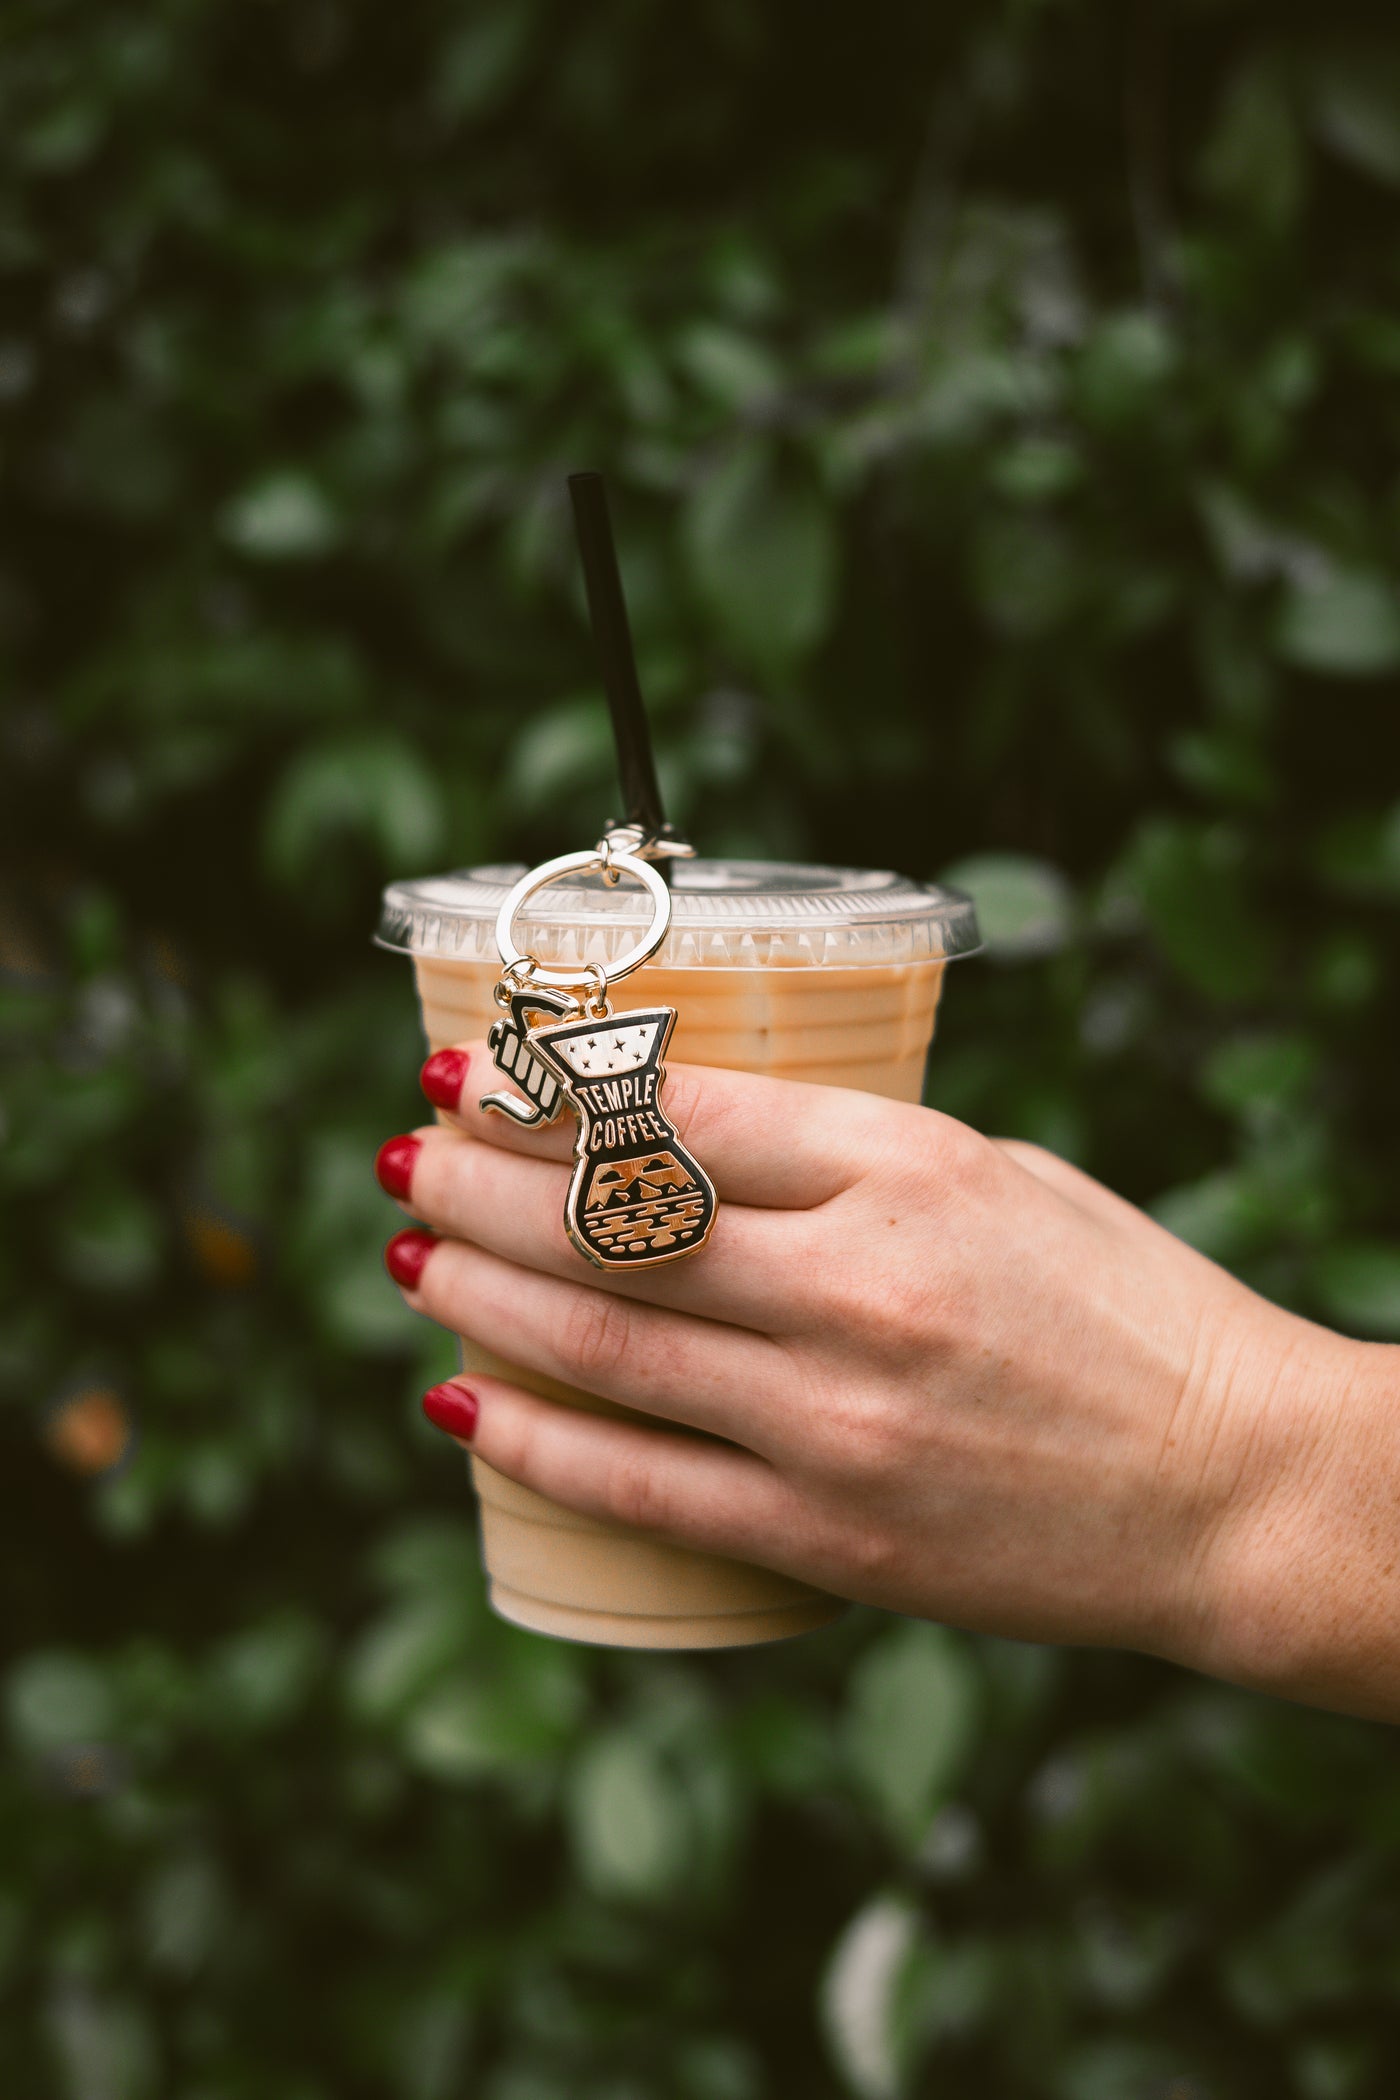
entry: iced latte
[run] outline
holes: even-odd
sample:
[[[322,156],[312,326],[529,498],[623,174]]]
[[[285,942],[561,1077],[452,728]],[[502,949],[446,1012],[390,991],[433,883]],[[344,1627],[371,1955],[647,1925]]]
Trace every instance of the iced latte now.
[[[960,895],[878,871],[697,859],[674,868],[671,928],[658,957],[618,987],[617,1009],[671,1005],[678,1016],[667,1059],[857,1089],[911,1102],[918,1101],[946,964],[978,945],[972,905]],[[540,1632],[601,1644],[664,1649],[744,1645],[814,1629],[840,1614],[841,1602],[771,1571],[674,1547],[563,1510],[472,1460],[481,1505],[484,1555],[493,1606],[506,1619]],[[391,886],[385,895],[380,944],[412,955],[429,1050],[484,1037],[499,1013],[493,994],[500,975],[494,919],[520,870],[501,866]],[[547,892],[519,924],[528,951],[562,968],[612,961],[647,921],[647,904],[635,890],[612,890],[594,876]],[[499,1375],[556,1401],[622,1416],[627,1409],[510,1365],[464,1341],[462,1367]]]

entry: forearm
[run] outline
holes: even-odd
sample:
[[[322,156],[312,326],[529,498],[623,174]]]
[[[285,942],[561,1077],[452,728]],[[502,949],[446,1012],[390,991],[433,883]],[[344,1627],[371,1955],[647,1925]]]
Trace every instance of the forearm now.
[[[1204,1558],[1206,1603],[1195,1615],[1179,1659],[1235,1682],[1308,1704],[1400,1723],[1400,1349],[1346,1340],[1304,1321],[1280,1314],[1270,1341],[1273,1368],[1256,1396],[1257,1418],[1241,1471],[1236,1509]]]

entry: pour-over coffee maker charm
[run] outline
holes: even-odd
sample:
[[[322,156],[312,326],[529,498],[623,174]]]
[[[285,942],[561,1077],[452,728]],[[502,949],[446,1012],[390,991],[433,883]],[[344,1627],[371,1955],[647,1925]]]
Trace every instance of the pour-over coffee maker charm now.
[[[670,889],[640,852],[641,838],[631,830],[608,833],[596,851],[562,856],[538,867],[517,884],[500,911],[496,932],[504,967],[496,998],[504,1011],[487,1038],[496,1066],[520,1086],[528,1101],[500,1091],[482,1097],[481,1105],[531,1127],[552,1122],[566,1101],[578,1118],[573,1170],[565,1205],[564,1227],[574,1246],[594,1264],[611,1269],[638,1269],[678,1258],[703,1246],[713,1226],[718,1201],[709,1178],[681,1141],[664,1108],[665,1053],[676,1021],[676,1009],[664,1006],[614,1013],[606,987],[650,958],[665,938],[670,916]],[[608,967],[592,963],[580,973],[548,969],[515,947],[512,928],[516,912],[535,891],[567,874],[588,871],[614,883],[623,871],[641,880],[653,899],[653,919],[647,935]]]

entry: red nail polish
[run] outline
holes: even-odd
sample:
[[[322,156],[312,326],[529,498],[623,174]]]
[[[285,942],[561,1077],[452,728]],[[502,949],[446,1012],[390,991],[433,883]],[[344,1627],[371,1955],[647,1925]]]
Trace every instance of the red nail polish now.
[[[415,1165],[423,1141],[414,1135],[400,1135],[389,1139],[380,1148],[375,1161],[375,1176],[386,1193],[400,1200],[408,1200]]]
[[[460,1103],[470,1062],[469,1053],[456,1048],[448,1048],[433,1053],[423,1065],[420,1077],[422,1091],[434,1106],[452,1112],[456,1111]]]
[[[478,1397],[469,1390],[455,1383],[445,1383],[432,1388],[422,1397],[422,1409],[433,1425],[453,1436],[468,1439],[474,1434],[479,1411]]]
[[[388,1243],[384,1251],[385,1265],[392,1279],[404,1290],[416,1289],[428,1257],[438,1243],[437,1235],[412,1227],[397,1234]]]

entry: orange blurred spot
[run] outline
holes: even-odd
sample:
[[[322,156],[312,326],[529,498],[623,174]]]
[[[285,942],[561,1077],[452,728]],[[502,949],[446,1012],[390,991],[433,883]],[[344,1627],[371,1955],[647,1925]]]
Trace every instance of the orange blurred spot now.
[[[151,943],[151,957],[158,972],[172,982],[179,985],[186,985],[189,981],[189,973],[180,952],[169,937],[162,933],[154,936]]]
[[[52,1776],[61,1791],[75,1798],[95,1798],[115,1791],[124,1778],[124,1761],[111,1748],[101,1744],[80,1744],[64,1749],[55,1756],[51,1764]]]
[[[0,971],[27,980],[43,978],[52,966],[32,926],[16,910],[8,899],[0,900]]]
[[[103,1474],[119,1464],[129,1449],[134,1434],[132,1421],[119,1395],[109,1388],[94,1387],[77,1393],[56,1405],[45,1426],[44,1439],[53,1456],[72,1470],[87,1475]]]
[[[257,1251],[250,1236],[226,1219],[209,1210],[191,1209],[184,1216],[185,1239],[194,1261],[207,1280],[221,1287],[233,1289],[245,1287],[253,1280],[257,1267]]]

